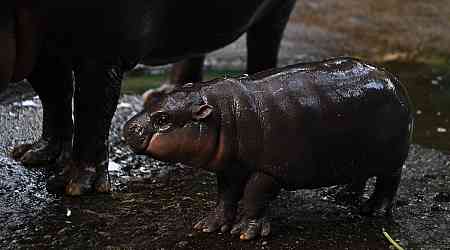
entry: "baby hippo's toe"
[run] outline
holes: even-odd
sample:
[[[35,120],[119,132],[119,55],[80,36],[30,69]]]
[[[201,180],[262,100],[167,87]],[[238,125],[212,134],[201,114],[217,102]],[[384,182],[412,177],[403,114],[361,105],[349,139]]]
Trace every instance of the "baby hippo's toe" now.
[[[204,232],[208,233],[217,231],[219,228],[221,232],[229,231],[228,230],[230,229],[231,225],[225,222],[223,222],[219,220],[208,217],[206,217],[201,220],[194,225],[194,229],[203,231]]]
[[[271,231],[271,227],[270,223],[266,217],[261,217],[263,218],[255,219],[245,219],[241,220],[238,224],[234,225],[233,229],[231,230],[231,234],[240,234],[240,239],[243,240],[250,240],[255,238],[259,235],[263,237],[265,237],[269,235]]]
[[[231,227],[235,217],[235,209],[229,208],[225,209],[220,205],[206,217],[202,219],[194,225],[194,229],[209,233],[219,230],[223,232],[229,231]]]

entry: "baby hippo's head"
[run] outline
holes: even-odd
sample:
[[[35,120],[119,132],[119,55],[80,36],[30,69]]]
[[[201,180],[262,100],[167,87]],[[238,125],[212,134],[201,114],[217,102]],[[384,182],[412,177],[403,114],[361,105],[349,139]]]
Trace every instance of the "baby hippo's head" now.
[[[189,165],[202,167],[210,161],[217,149],[219,133],[217,122],[215,121],[214,108],[202,97],[198,91],[180,89],[173,91],[148,107],[143,111],[133,117],[125,124],[124,131],[125,140],[134,151],[139,154],[145,154],[159,160],[170,162],[181,162]]]

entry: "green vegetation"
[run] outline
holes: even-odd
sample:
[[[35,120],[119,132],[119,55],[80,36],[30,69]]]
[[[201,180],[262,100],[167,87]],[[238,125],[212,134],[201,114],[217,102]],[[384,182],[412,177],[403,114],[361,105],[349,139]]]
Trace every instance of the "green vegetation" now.
[[[392,239],[390,235],[386,232],[384,228],[382,230],[383,235],[387,238],[387,239],[395,248],[395,249],[399,250],[403,250],[405,249],[401,247],[396,241]]]
[[[168,72],[166,73],[152,75],[138,74],[134,73],[127,76],[123,82],[122,91],[123,94],[141,94],[149,89],[157,88],[166,81],[168,81],[169,77]],[[204,72],[204,79],[207,80],[223,77],[229,77],[238,76],[244,73],[242,71],[232,70],[228,71],[224,70],[209,70]]]
[[[145,92],[146,90],[156,88],[160,86],[163,82],[167,81],[167,76],[163,74],[159,75],[139,76],[130,76],[125,78],[122,85],[122,93],[127,94],[141,94]]]

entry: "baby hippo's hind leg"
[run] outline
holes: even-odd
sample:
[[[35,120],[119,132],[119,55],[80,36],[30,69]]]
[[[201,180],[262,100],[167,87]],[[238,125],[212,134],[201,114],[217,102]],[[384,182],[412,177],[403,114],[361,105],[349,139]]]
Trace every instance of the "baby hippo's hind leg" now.
[[[335,198],[336,202],[344,204],[355,205],[359,204],[359,203],[364,192],[366,186],[367,178],[363,178],[355,180],[354,180],[336,193]]]
[[[277,196],[280,190],[280,186],[273,177],[258,171],[252,175],[248,181],[245,188],[243,200],[243,207],[242,216],[239,222],[235,225],[231,231],[231,234],[240,234],[240,240],[251,240],[259,235],[264,236],[268,236],[271,230],[270,223],[266,217],[265,214],[268,203]]]
[[[405,130],[405,134],[399,133],[399,136],[394,137],[384,145],[378,146],[376,147],[384,150],[378,151],[372,155],[371,167],[374,171],[376,177],[375,190],[369,199],[361,206],[361,213],[367,215],[382,215],[391,216],[394,201],[401,178],[401,174],[404,163],[408,155],[409,149],[409,132]]]
[[[391,216],[394,199],[400,182],[401,176],[401,167],[398,170],[392,173],[383,175],[378,175],[376,180],[375,189],[373,193],[369,199],[362,205],[361,209],[361,213],[365,215],[382,215]]]

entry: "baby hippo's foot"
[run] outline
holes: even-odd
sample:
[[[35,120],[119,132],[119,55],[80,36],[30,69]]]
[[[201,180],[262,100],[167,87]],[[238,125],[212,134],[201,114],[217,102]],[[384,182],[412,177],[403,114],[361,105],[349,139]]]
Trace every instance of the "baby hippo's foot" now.
[[[271,226],[269,220],[265,217],[261,217],[263,218],[253,219],[242,219],[238,224],[234,225],[231,231],[231,234],[240,234],[240,239],[243,240],[250,240],[260,235],[260,236],[265,237],[269,235],[271,231]]]
[[[389,217],[392,216],[392,200],[388,198],[378,197],[372,197],[364,203],[361,207],[361,214],[365,215],[380,216],[385,216]]]
[[[361,213],[365,215],[383,216],[391,217],[392,215],[393,202],[400,180],[401,167],[400,169],[393,173],[382,176],[377,176],[377,178],[374,191],[370,198],[365,202],[361,208]]]
[[[345,187],[339,190],[335,195],[335,201],[338,203],[348,205],[359,205],[361,201],[362,196],[364,192],[365,186],[365,182],[364,182],[356,184],[356,183],[349,184]]]
[[[15,160],[19,161],[23,164],[27,166],[34,166],[51,164],[55,163],[62,162],[67,159],[70,154],[71,150],[71,140],[52,140],[44,138],[40,138],[39,140],[33,143],[29,144],[22,144],[17,146],[12,150],[11,155]]]
[[[92,192],[107,193],[111,191],[111,187],[107,167],[107,162],[99,164],[100,165],[71,161],[63,170],[50,178],[47,184],[48,189],[53,192],[59,192],[65,189],[65,194],[71,196],[78,196]]]
[[[208,216],[202,219],[194,225],[194,229],[198,230],[202,230],[204,232],[216,232],[219,228],[221,232],[229,231],[234,221],[236,214],[236,207],[232,206],[227,207],[223,205],[223,202],[222,202],[216,206],[215,210],[211,212]]]

